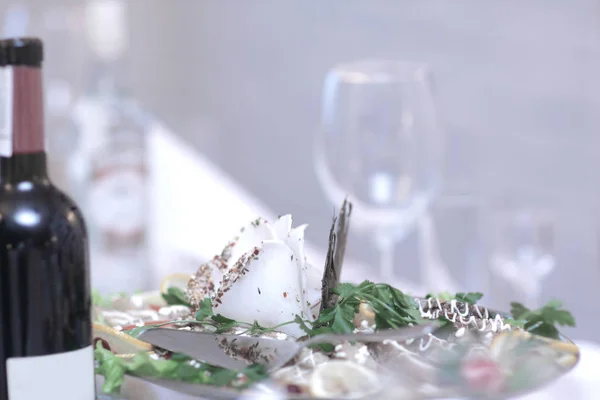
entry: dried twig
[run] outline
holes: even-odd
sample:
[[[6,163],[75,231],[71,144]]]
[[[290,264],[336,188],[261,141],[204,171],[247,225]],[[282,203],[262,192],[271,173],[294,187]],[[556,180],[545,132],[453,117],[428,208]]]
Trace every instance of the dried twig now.
[[[329,243],[322,282],[322,289],[321,310],[332,307],[337,301],[337,297],[332,293],[332,289],[336,287],[340,281],[349,228],[349,220],[352,209],[352,203],[345,199],[339,213],[338,218],[334,216],[329,236]]]
[[[336,268],[338,278],[341,278],[341,270],[344,259],[350,222],[350,218],[352,211],[352,204],[345,199],[339,214],[337,231],[336,236],[336,247],[334,259],[334,264]]]

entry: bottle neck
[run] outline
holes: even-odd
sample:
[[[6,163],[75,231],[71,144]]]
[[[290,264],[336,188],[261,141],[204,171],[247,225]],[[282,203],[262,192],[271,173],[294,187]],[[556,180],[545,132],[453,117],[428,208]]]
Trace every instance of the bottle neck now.
[[[0,89],[4,91],[0,96],[0,113],[4,113],[4,129],[0,131],[0,180],[7,182],[46,180],[47,176],[45,149],[43,105],[42,72],[40,67],[9,66],[0,68],[0,79],[3,80]]]
[[[45,152],[37,152],[39,153],[19,154],[15,154],[11,157],[0,157],[0,182],[5,183],[14,183],[27,181],[36,182],[43,182],[48,181],[47,164]]]

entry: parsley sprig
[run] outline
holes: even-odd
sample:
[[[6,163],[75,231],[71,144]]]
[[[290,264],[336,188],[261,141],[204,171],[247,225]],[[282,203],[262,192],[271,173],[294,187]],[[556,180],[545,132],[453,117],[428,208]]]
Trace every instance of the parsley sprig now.
[[[436,297],[434,294],[430,293],[425,296],[426,299],[431,298],[437,298],[441,301],[447,301],[456,300],[464,303],[468,303],[474,305],[483,297],[483,293],[477,292],[469,292],[465,293],[463,292],[459,292],[454,295],[446,291],[439,293]]]
[[[191,308],[191,306],[184,291],[179,288],[175,287],[169,287],[166,293],[162,293],[163,298],[168,305],[183,305]]]
[[[296,321],[310,337],[326,333],[348,334],[354,331],[354,319],[359,310],[360,303],[368,303],[375,315],[375,322],[377,330],[394,329],[411,324],[417,324],[422,322],[415,300],[397,289],[387,284],[376,284],[366,280],[358,285],[347,283],[341,283],[332,291],[339,297],[335,305],[322,311],[317,319],[309,325],[297,317]]]
[[[456,300],[464,303],[468,303],[474,305],[483,297],[483,293],[477,292],[467,292],[469,293],[458,292],[455,297]]]
[[[566,326],[575,327],[575,319],[569,311],[562,309],[562,303],[557,300],[551,300],[548,304],[536,310],[530,310],[521,303],[515,302],[511,302],[511,312],[512,318],[505,318],[505,322],[515,327],[519,327],[537,335],[553,339],[559,339],[559,331],[557,326]],[[473,292],[466,293],[460,292],[453,296],[448,292],[441,292],[437,297],[442,301],[449,301],[455,299],[464,303],[475,304],[483,297],[483,293]],[[436,297],[433,294],[428,294],[425,298]],[[444,316],[440,315],[440,319],[444,320]]]
[[[247,329],[239,333],[244,334],[248,333],[252,335],[262,334],[272,332],[277,330],[283,326],[292,324],[297,322],[294,320],[288,321],[272,327],[262,327],[256,320],[252,323],[238,321],[225,317],[220,314],[214,314],[212,306],[212,300],[207,296],[200,304],[194,315],[195,320],[199,323],[211,326],[215,329],[214,333],[223,333],[239,327]]]
[[[194,314],[195,321],[202,324],[212,326],[215,333],[224,333],[238,327],[247,328],[243,333],[249,333],[255,335],[265,333],[272,332],[283,326],[295,323],[295,321],[289,321],[270,328],[264,327],[260,325],[255,321],[252,323],[238,321],[225,317],[220,314],[214,314],[212,306],[212,298],[206,297],[199,305]],[[166,293],[161,294],[168,305],[183,305],[191,307],[185,294],[181,289],[174,287],[169,287]]]
[[[555,339],[559,339],[559,332],[556,325],[575,327],[575,320],[573,316],[569,311],[562,309],[562,303],[557,300],[551,300],[544,306],[536,310],[531,310],[520,303],[516,302],[511,302],[511,313],[513,317],[517,322],[521,323],[524,329],[532,333],[549,338]]]
[[[333,291],[338,297],[337,303],[332,307],[323,310],[315,321],[310,322],[297,315],[294,320],[288,321],[273,327],[263,327],[255,321],[251,323],[234,320],[215,313],[212,307],[212,300],[208,297],[203,300],[195,312],[194,317],[197,322],[215,327],[215,333],[223,333],[237,327],[243,327],[247,329],[243,333],[258,334],[272,332],[283,326],[295,323],[310,337],[326,333],[348,334],[354,331],[354,319],[361,303],[368,303],[375,315],[375,323],[378,330],[389,329],[394,329],[411,324],[416,324],[422,322],[415,299],[401,291],[387,284],[377,284],[366,280],[358,285],[347,283],[340,283]],[[173,294],[173,302],[178,302],[177,288],[169,288],[169,293]]]

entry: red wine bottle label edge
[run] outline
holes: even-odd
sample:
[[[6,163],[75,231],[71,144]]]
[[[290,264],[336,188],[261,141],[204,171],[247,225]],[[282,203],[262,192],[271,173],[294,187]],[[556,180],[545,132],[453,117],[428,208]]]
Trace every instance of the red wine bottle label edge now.
[[[4,67],[0,67],[0,156],[7,157],[11,157],[13,152],[13,104],[14,90],[13,67],[9,66]]]

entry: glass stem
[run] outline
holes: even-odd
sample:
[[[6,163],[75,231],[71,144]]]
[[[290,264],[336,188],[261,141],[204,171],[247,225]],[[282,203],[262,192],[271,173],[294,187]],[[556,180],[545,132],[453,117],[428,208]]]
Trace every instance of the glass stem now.
[[[539,307],[541,290],[540,289],[540,279],[536,276],[531,284],[530,290],[525,294],[527,308],[528,307],[532,309],[536,309]]]
[[[387,283],[392,283],[394,278],[394,250],[396,242],[389,235],[383,234],[378,234],[376,237],[376,245],[379,251],[380,255],[380,271],[381,281]]]

